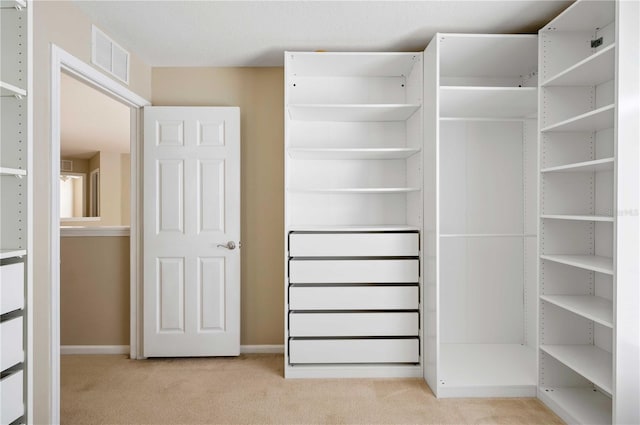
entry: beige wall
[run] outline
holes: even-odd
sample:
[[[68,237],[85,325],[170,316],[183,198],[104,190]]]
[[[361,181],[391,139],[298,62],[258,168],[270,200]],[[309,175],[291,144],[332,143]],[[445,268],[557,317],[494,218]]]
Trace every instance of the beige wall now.
[[[129,298],[130,294],[129,279],[129,237],[61,237],[60,289],[61,309],[60,327],[61,345],[129,345]]]
[[[49,246],[51,231],[51,221],[49,204],[51,171],[50,152],[50,44],[54,43],[86,63],[90,63],[91,35],[91,21],[70,1],[38,1],[33,3],[34,79],[34,103],[33,136],[34,168],[33,172],[34,190],[33,208],[34,212],[34,224],[33,228],[34,246],[32,257],[33,261],[34,305],[34,413],[33,422],[40,424],[52,423],[49,417],[50,407],[50,319],[51,291],[50,260],[51,254]],[[151,91],[151,69],[133,54],[131,60],[129,89],[149,100]],[[121,42],[115,34],[114,40]]]
[[[123,214],[123,200],[129,201],[130,191],[130,184],[129,180],[123,182],[123,177],[128,177],[128,175],[123,175],[122,168],[129,169],[130,165],[130,156],[127,154],[104,152],[100,152],[100,220],[92,224],[102,226],[129,225],[129,209]],[[126,221],[122,222],[123,215],[126,216]]]
[[[239,106],[241,110],[241,229],[242,235],[241,344],[283,344],[283,291],[284,286],[283,255],[284,250],[283,233],[283,160],[283,68],[154,68],[152,72],[152,105],[201,106]]]

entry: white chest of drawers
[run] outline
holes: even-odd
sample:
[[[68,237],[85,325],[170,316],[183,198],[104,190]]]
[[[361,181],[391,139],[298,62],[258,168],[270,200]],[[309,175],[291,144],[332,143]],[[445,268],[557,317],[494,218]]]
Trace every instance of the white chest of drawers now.
[[[24,388],[24,373],[25,351],[24,337],[25,281],[25,262],[14,258],[7,260],[2,260],[0,267],[0,370],[2,374],[0,381],[0,424],[24,423],[25,406],[23,398]]]
[[[288,367],[295,371],[309,365],[330,370],[334,367],[365,367],[367,371],[374,367],[397,366],[414,366],[420,363],[420,316],[419,235],[417,231],[395,232],[316,232],[294,231],[289,234],[288,278],[287,341]]]

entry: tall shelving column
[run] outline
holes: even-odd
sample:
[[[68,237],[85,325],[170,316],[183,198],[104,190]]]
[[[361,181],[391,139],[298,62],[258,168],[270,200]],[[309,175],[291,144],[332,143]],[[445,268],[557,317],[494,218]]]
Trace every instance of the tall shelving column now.
[[[424,351],[427,359],[425,378],[437,397],[492,397],[535,396],[536,388],[536,213],[537,46],[537,35],[436,34],[425,52],[425,99],[431,99],[425,106],[425,261],[426,343]]]
[[[285,377],[346,377],[421,376],[420,335],[420,237],[422,218],[422,169],[421,162],[422,134],[422,53],[285,52],[285,366]]]
[[[32,335],[30,331],[32,314],[31,309],[30,249],[31,245],[31,198],[32,184],[30,172],[31,166],[31,119],[32,101],[30,95],[32,83],[30,67],[32,47],[31,33],[32,21],[31,5],[23,0],[1,0],[0,5],[1,34],[0,97],[0,338],[0,424],[20,424],[32,421],[31,384]]]
[[[559,415],[569,423],[639,423],[640,413],[637,403],[640,388],[637,256],[620,269],[616,250],[618,236],[636,230],[635,243],[624,245],[622,255],[638,253],[637,216],[624,224],[620,222],[619,200],[629,195],[621,190],[637,192],[638,133],[621,132],[618,125],[629,110],[638,112],[638,93],[629,92],[617,79],[622,68],[629,66],[627,55],[634,57],[636,78],[638,74],[638,6],[636,2],[594,1],[578,1],[539,31],[540,71],[540,128],[539,139],[540,161],[540,194],[539,293],[540,297],[539,380],[538,396]],[[630,174],[619,174],[619,148],[636,151],[635,170]],[[635,42],[632,37],[622,53],[617,35],[621,24],[628,28],[635,27]],[[636,294],[636,300],[621,303],[621,293]],[[623,17],[618,9],[622,3],[633,9]],[[635,319],[619,321],[620,315]],[[628,180],[635,172],[636,182]]]

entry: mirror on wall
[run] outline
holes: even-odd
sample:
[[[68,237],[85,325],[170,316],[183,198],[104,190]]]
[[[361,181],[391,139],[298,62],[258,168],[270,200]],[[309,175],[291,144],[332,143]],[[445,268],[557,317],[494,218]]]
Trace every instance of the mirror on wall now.
[[[61,159],[60,188],[60,217],[62,221],[96,221],[100,219],[99,208],[99,198],[100,188],[99,183],[100,167],[100,152],[91,154],[90,158],[85,158],[86,154],[75,158],[66,156]]]
[[[60,176],[60,215],[61,219],[84,217],[86,216],[86,209],[85,182],[86,178],[85,174],[79,173],[71,173],[63,172]]]
[[[131,111],[129,107],[70,75],[63,73],[61,77],[60,186],[60,216],[62,225],[101,226],[129,226],[130,216],[129,204],[130,190],[130,127]]]

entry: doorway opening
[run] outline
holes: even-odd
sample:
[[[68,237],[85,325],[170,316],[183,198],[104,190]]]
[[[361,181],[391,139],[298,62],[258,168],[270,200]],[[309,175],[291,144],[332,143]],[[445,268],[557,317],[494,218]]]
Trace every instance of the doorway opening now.
[[[96,354],[120,352],[129,353],[129,328],[130,322],[129,291],[130,258],[129,241],[130,209],[130,187],[131,107],[109,96],[66,72],[61,73],[60,155],[61,161],[60,180],[60,334],[61,354]]]
[[[140,238],[139,231],[141,220],[139,208],[140,186],[139,166],[140,150],[139,132],[141,117],[141,108],[150,104],[148,101],[57,46],[52,45],[51,54],[51,106],[50,110],[51,136],[51,196],[49,201],[51,214],[50,231],[50,254],[51,298],[50,323],[50,376],[51,412],[50,417],[53,423],[60,423],[60,309],[61,305],[60,292],[60,219],[61,137],[62,113],[61,102],[63,73],[126,105],[129,116],[129,138],[130,154],[129,173],[130,177],[129,216],[130,235],[129,242],[129,253],[130,269],[129,276],[130,322],[129,326],[130,334],[129,353],[132,358],[139,358],[139,310],[138,306],[140,298],[138,283],[140,279]],[[104,208],[93,209],[94,214],[104,215]],[[93,177],[96,184],[105,178]],[[94,193],[94,201],[100,195]],[[94,186],[94,192],[98,190],[98,186]],[[98,204],[103,207],[104,202]]]

